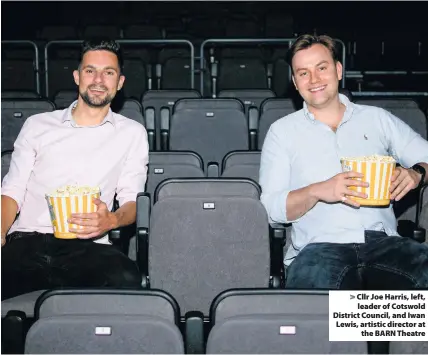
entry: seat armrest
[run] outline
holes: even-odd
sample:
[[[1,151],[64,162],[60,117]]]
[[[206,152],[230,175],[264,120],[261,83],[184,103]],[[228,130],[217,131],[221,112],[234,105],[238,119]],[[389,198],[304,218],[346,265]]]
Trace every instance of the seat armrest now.
[[[258,149],[257,145],[258,137],[257,131],[258,133],[259,114],[259,110],[255,107],[250,107],[248,113],[249,134],[250,142],[250,150],[256,150]]]
[[[270,223],[271,235],[274,239],[282,241],[284,244],[285,246],[286,234],[286,227],[288,226],[287,224],[277,223]]]
[[[202,312],[196,311],[190,311],[185,314],[185,336],[186,350],[186,354],[205,354],[204,343],[204,317]]]
[[[137,194],[137,205],[136,228],[136,254],[137,264],[142,275],[142,288],[149,288],[148,267],[148,242],[149,238],[150,218],[150,211],[151,205],[150,198],[150,194],[145,192]]]
[[[217,162],[209,162],[207,166],[207,177],[210,178],[218,178],[220,173],[219,170],[220,170],[219,165]]]
[[[161,150],[165,151],[169,150],[169,140],[170,120],[170,112],[169,108],[163,107],[160,111],[160,120],[161,146]]]
[[[156,145],[155,126],[155,112],[154,108],[150,107],[145,110],[145,118],[147,134],[148,135],[149,149],[151,151],[155,150]]]
[[[271,266],[270,288],[282,288],[285,284],[285,280],[284,267],[283,262],[284,254],[283,250],[285,245],[286,239],[286,224],[271,223],[269,226],[270,242]]]

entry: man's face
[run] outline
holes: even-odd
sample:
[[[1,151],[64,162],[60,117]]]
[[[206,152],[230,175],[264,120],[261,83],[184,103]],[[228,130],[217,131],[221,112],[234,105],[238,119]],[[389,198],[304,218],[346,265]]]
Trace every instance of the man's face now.
[[[80,70],[73,73],[75,82],[79,87],[79,94],[87,105],[91,107],[103,107],[111,103],[117,92],[122,88],[125,78],[120,72],[118,60],[115,54],[109,51],[103,50],[86,51],[82,59]]]
[[[342,77],[342,66],[339,62],[335,63],[330,51],[323,45],[319,44],[315,44],[308,48],[298,51],[294,56],[292,61],[293,73],[293,81],[297,89],[307,105],[317,108],[321,108],[325,107],[338,96],[338,91],[339,81]]]

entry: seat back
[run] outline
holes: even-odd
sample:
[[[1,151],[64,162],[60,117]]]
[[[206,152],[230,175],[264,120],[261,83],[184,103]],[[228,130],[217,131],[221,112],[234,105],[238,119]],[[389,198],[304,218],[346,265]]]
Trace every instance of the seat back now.
[[[257,183],[259,179],[259,172],[261,155],[261,151],[236,151],[228,153],[224,158],[222,165],[222,172],[221,176],[227,178],[246,178],[254,180]]]
[[[1,82],[2,90],[21,90],[36,91],[36,82],[35,61],[34,59],[29,58],[27,59],[2,59],[1,64],[1,71],[2,75]]]
[[[13,145],[26,119],[33,115],[45,112],[49,112],[55,110],[55,107],[53,103],[47,100],[35,99],[18,99],[10,100],[2,100],[1,115],[1,130],[2,128],[1,139],[2,151],[13,149]]]
[[[57,290],[47,292],[40,297],[36,305],[36,321],[30,328],[25,341],[25,353],[159,353],[184,353],[183,338],[178,328],[179,316],[179,309],[174,299],[165,292],[153,290],[149,291],[114,290],[86,290]]]
[[[149,158],[148,175],[146,187],[146,192],[150,193],[152,204],[154,200],[153,198],[156,187],[164,180],[172,178],[203,178],[204,176],[203,163],[201,157],[197,154],[193,152],[149,152]]]
[[[135,99],[140,100],[142,96],[146,91],[148,86],[147,69],[147,63],[140,58],[136,57],[131,58],[124,58],[123,71],[126,77],[126,81],[123,88],[124,94],[126,97]]]
[[[122,106],[117,112],[117,113],[134,120],[140,123],[145,126],[146,125],[144,116],[143,116],[141,104],[136,100],[134,99],[125,99]]]
[[[329,342],[329,313],[328,291],[320,291],[258,290],[231,290],[219,295],[212,304],[210,315],[214,325],[208,337],[206,354],[223,353],[235,354],[250,353],[281,353],[285,354],[298,353],[306,353],[329,354],[334,353],[367,354],[367,342]]]
[[[219,68],[219,73],[218,86],[219,90],[232,89],[268,89],[268,81],[266,69],[264,63],[260,58],[232,57],[230,58],[224,57],[220,59]]]
[[[57,109],[64,109],[69,107],[74,101],[78,99],[78,91],[79,90],[76,89],[72,90],[64,90],[58,91],[55,95],[53,99],[53,101]]]
[[[155,136],[156,143],[155,150],[161,150],[161,145],[160,130],[161,124],[161,111],[165,112],[168,120],[171,118],[172,113],[172,109],[177,100],[184,98],[200,98],[200,94],[194,90],[150,90],[145,93],[142,99],[143,112],[147,122],[152,123],[156,131],[156,138]]]
[[[61,58],[59,54],[49,58],[49,62],[48,87],[49,98],[53,98],[59,91],[76,91],[76,85],[73,79],[73,71],[77,69],[79,64],[78,58]],[[67,49],[60,48],[59,51],[67,51]]]
[[[269,237],[268,221],[266,212],[259,200],[260,189],[253,181],[241,179],[175,179],[164,181],[155,191],[155,200],[150,219],[149,254],[149,275],[151,287],[164,289],[176,298],[183,313],[192,310],[200,311],[207,316],[212,299],[220,292],[233,287],[268,287],[270,272]]]
[[[40,99],[40,95],[34,91],[26,90],[7,90],[1,92],[1,99]]]
[[[296,111],[293,101],[290,99],[278,99],[266,99],[262,104],[261,109],[261,113],[259,125],[258,138],[258,146],[261,150],[266,135],[271,125],[277,120]]]
[[[265,89],[255,90],[248,89],[246,90],[224,90],[219,92],[218,98],[235,98],[239,100],[244,103],[245,112],[248,116],[249,107],[255,107],[259,112],[262,102],[267,99],[275,97],[275,93],[269,89]]]
[[[162,71],[161,89],[183,89],[190,90],[191,88],[190,69],[190,57],[171,57],[166,60],[163,66]]]
[[[427,354],[428,352],[428,341],[394,341],[389,343],[389,354]]]
[[[249,150],[248,122],[243,110],[242,104],[237,99],[184,99],[176,103],[170,125],[169,144],[169,150],[187,150],[194,151],[200,154],[206,166],[213,162],[220,164],[224,156],[229,152],[235,150]]]

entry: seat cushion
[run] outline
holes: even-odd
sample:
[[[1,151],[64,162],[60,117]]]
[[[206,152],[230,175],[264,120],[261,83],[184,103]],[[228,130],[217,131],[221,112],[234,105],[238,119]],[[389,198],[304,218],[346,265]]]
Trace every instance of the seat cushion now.
[[[34,317],[34,310],[36,301],[41,294],[47,290],[39,290],[25,294],[8,299],[1,301],[1,311],[2,317],[5,317],[8,312],[12,310],[16,310],[24,312],[28,318]]]

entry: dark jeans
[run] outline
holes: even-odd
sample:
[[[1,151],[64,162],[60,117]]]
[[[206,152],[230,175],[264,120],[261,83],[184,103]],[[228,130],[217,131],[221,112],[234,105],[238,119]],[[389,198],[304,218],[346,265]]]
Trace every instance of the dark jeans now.
[[[73,287],[82,288],[86,287],[137,288],[141,287],[141,275],[135,263],[114,246],[98,244],[90,240],[71,239],[67,240],[54,238],[53,234],[14,232],[8,236],[6,244],[2,247],[1,268],[2,285],[1,294],[2,300],[37,290],[65,287]]]
[[[366,231],[365,243],[357,244],[317,243],[307,245],[297,256],[288,267],[286,271],[286,288],[312,289],[379,290],[395,290],[428,289],[428,245],[419,243],[409,238],[389,236],[382,232]]]

